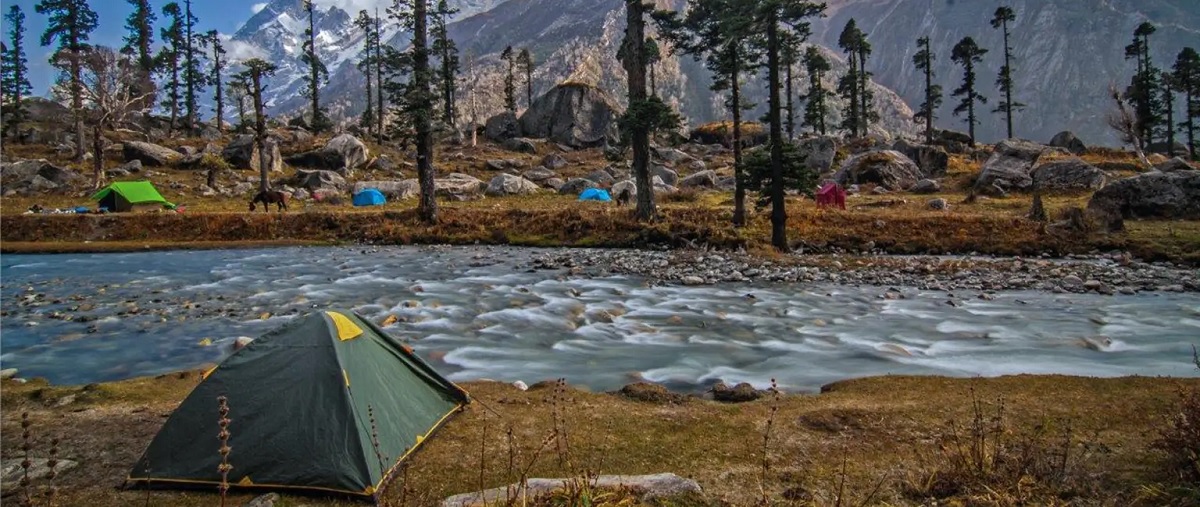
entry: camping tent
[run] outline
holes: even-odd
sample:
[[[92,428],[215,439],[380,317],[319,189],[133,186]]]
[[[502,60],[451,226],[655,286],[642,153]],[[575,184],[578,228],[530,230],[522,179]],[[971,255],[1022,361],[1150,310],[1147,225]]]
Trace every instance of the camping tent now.
[[[846,209],[845,203],[846,199],[846,192],[841,186],[833,182],[828,182],[817,191],[816,198],[817,204],[821,207],[838,207],[842,209]]]
[[[218,397],[225,395],[230,412],[228,463],[233,466],[227,481],[233,487],[306,490],[372,497],[392,470],[470,399],[466,392],[437,373],[405,346],[368,321],[350,312],[324,311],[307,315],[252,342],[215,367],[172,414],[128,475],[127,487],[215,487],[221,483],[218,432]]]
[[[354,206],[358,207],[382,205],[386,203],[386,199],[383,193],[377,189],[373,188],[367,188],[353,195],[352,201]]]
[[[579,199],[581,201],[592,201],[611,202],[611,197],[607,191],[602,189],[591,188],[585,190],[580,194]]]
[[[91,200],[98,201],[100,206],[111,212],[122,212],[131,211],[134,206],[155,204],[167,207],[174,207],[174,205],[166,201],[149,181],[133,181],[129,182],[114,182],[91,196]]]

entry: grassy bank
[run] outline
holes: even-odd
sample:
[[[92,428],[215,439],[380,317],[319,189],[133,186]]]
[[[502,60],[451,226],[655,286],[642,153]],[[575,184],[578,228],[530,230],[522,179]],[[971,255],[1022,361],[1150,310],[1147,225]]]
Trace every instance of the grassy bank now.
[[[432,505],[449,495],[514,482],[519,474],[508,470],[509,452],[516,452],[517,470],[529,469],[529,477],[565,477],[584,472],[634,474],[671,472],[698,480],[708,497],[683,504],[757,505],[764,491],[772,505],[836,505],[886,504],[991,505],[1185,505],[1198,500],[1196,489],[1180,488],[1167,467],[1166,455],[1150,447],[1178,408],[1180,388],[1200,389],[1200,379],[1125,378],[1101,379],[1054,376],[1020,376],[991,379],[953,379],[933,377],[878,377],[828,385],[821,395],[785,395],[734,406],[659,392],[643,401],[620,396],[536,385],[525,393],[500,383],[472,383],[465,386],[479,401],[455,418],[415,455],[405,473],[391,485],[386,496],[391,505]],[[60,456],[81,464],[58,479],[60,505],[142,505],[148,493],[115,490],[165,418],[199,380],[196,372],[83,387],[53,387],[37,381],[24,385],[3,383],[2,451],[5,459],[20,456],[20,413],[30,413],[36,455],[44,455],[50,438],[61,438]],[[153,492],[149,505],[210,506],[218,503],[215,493]],[[318,498],[286,499],[282,505],[332,506],[353,504]],[[555,428],[553,412],[563,413],[558,427],[567,438],[538,452]],[[979,470],[969,463],[977,450],[985,462]],[[237,408],[234,402],[231,430],[237,432]],[[1018,460],[1027,467],[1014,471],[1009,460]],[[507,429],[514,431],[512,448],[507,442]],[[58,406],[66,396],[75,396],[72,403]],[[251,498],[238,494],[234,506]]]

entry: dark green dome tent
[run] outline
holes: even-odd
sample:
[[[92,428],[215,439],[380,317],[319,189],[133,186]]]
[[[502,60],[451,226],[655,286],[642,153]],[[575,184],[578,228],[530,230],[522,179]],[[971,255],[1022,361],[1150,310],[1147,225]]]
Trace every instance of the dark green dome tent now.
[[[351,312],[327,311],[306,315],[256,340],[215,367],[172,414],[129,474],[127,487],[213,488],[219,485],[218,397],[225,395],[230,411],[228,463],[233,467],[227,480],[232,487],[309,490],[373,498],[391,471],[469,400],[468,394],[417,357],[410,348],[395,340],[370,322]]]

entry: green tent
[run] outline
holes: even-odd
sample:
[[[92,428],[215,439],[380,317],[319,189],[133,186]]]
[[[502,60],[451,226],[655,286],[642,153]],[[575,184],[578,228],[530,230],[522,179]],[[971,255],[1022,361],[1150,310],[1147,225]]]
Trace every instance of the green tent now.
[[[215,367],[171,415],[129,474],[127,487],[216,488],[221,483],[218,432],[218,397],[226,396],[229,409],[229,484],[234,487],[330,492],[372,498],[398,464],[470,400],[466,392],[436,372],[408,348],[366,320],[350,312],[326,311],[306,315],[256,340]]]
[[[131,181],[129,182],[115,182],[102,189],[92,196],[91,200],[99,202],[99,206],[106,208],[111,212],[124,212],[132,210],[133,206],[157,204],[172,208],[173,204],[166,201],[149,181]]]

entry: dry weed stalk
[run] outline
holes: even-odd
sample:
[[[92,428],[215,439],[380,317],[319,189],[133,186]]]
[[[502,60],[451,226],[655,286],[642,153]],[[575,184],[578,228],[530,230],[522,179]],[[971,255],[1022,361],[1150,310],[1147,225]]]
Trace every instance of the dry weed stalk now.
[[[776,379],[771,378],[771,389],[773,396],[768,416],[763,434],[761,448],[761,465],[759,481],[760,495],[760,506],[766,507],[770,505],[770,500],[767,488],[768,478],[770,470],[769,447],[770,443],[771,431],[774,425],[774,421],[779,409],[780,395]]]
[[[21,505],[27,507],[32,507],[32,497],[30,493],[30,487],[31,481],[29,477],[29,470],[32,465],[30,457],[30,453],[32,449],[32,441],[30,429],[31,425],[28,412],[23,412],[21,417],[22,439],[22,444],[23,458],[20,464],[22,471],[22,475],[19,484],[22,491],[23,497],[21,501]]]
[[[222,475],[219,487],[220,495],[220,503],[221,507],[226,505],[227,494],[230,487],[228,480],[228,475],[233,467],[228,462],[228,456],[231,450],[228,444],[230,434],[228,427],[231,421],[228,417],[230,410],[225,396],[219,396],[217,400],[219,407],[218,412],[220,416],[218,422],[220,429],[218,436],[221,445],[218,452],[221,456],[221,463],[218,468],[218,472]]]
[[[56,503],[57,492],[57,488],[54,482],[57,476],[56,466],[58,465],[58,458],[57,460],[59,440],[58,438],[52,438],[51,443],[51,447],[49,451],[49,458],[47,462],[48,471],[47,478],[49,482],[48,491],[48,503],[49,507],[54,507]]]

